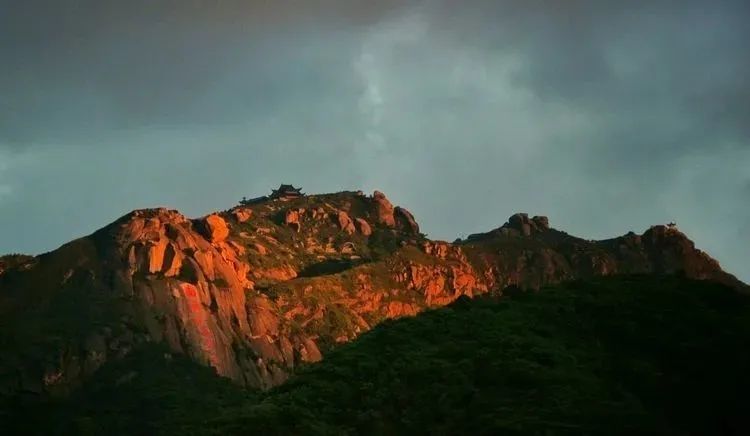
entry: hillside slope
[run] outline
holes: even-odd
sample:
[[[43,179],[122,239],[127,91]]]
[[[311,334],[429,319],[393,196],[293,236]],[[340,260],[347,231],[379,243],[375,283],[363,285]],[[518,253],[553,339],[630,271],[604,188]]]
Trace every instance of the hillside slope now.
[[[462,298],[447,307],[384,323],[359,338],[330,352],[324,361],[307,366],[285,384],[262,394],[244,392],[195,364],[179,358],[166,358],[154,349],[137,351],[123,360],[105,365],[84,388],[67,401],[29,409],[16,408],[16,429],[38,434],[273,434],[284,435],[453,434],[571,434],[746,435],[750,430],[748,390],[750,386],[750,298],[720,284],[649,275],[593,279],[506,297]]]
[[[426,239],[409,211],[392,205],[382,193],[345,192],[292,199],[266,199],[193,220],[169,209],[136,210],[87,237],[76,240],[52,252],[32,258],[17,256],[0,262],[0,394],[67,394],[106,362],[124,357],[148,343],[164,344],[171,354],[185,355],[242,385],[266,389],[284,382],[300,363],[319,361],[323,353],[362,334],[384,320],[416,314],[428,308],[447,305],[459,297],[501,292],[510,285],[528,289],[568,280],[626,273],[681,274],[694,279],[710,279],[742,290],[747,287],[722,269],[677,229],[656,225],[641,235],[630,234],[606,241],[587,241],[550,228],[546,218],[517,214],[496,230],[452,244]]]

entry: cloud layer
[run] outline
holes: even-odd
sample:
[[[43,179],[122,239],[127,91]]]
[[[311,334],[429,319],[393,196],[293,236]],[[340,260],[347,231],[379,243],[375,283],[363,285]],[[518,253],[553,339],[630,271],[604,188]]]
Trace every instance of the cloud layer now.
[[[484,1],[365,1],[272,2],[250,1],[142,2],[78,1],[78,9],[52,1],[0,2],[0,59],[0,251],[40,252],[87,233],[133,208],[167,204],[194,216],[227,207],[243,195],[259,195],[281,182],[300,184],[309,192],[377,188],[412,210],[430,235],[447,239],[496,227],[516,210],[549,215],[554,226],[587,238],[609,237],[673,220],[730,271],[750,281],[747,265],[750,215],[750,57],[745,52],[750,14],[744,2]]]

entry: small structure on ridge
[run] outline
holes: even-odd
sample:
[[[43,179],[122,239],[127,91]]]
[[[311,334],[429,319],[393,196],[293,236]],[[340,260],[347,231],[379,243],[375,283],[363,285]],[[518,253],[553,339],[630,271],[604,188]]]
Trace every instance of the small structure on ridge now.
[[[305,194],[301,192],[301,188],[296,188],[292,185],[285,184],[281,184],[279,188],[272,190],[272,193],[269,198],[274,199],[294,199],[299,198],[305,195]]]
[[[292,185],[285,184],[281,184],[278,189],[272,189],[271,195],[258,197],[249,199],[244,197],[240,200],[239,204],[245,206],[249,206],[267,201],[276,199],[289,200],[303,197],[305,194],[301,192],[301,188],[296,188]]]

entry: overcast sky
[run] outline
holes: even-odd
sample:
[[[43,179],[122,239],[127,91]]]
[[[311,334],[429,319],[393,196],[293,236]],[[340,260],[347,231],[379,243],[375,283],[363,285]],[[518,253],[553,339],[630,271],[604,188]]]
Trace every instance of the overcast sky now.
[[[549,215],[552,226],[589,239],[611,237],[673,221],[729,271],[750,282],[750,19],[748,1],[472,0],[464,1],[260,0],[0,0],[0,252],[41,253],[96,230],[132,209],[168,205],[192,217],[232,206],[240,197],[263,195],[281,182],[301,185],[308,193],[381,189],[396,203],[411,209],[429,236],[448,240],[500,226],[515,211]]]

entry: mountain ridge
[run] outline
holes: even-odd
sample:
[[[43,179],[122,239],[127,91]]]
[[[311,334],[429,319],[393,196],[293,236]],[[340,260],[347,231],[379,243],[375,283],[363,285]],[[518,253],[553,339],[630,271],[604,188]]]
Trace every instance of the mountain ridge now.
[[[337,193],[302,196],[295,198],[270,198],[192,219],[166,207],[132,211],[92,234],[35,257],[0,258],[0,311],[8,337],[0,363],[2,392],[65,393],[76,387],[108,360],[120,358],[147,342],[165,343],[171,351],[213,368],[219,374],[245,386],[266,389],[283,383],[301,363],[319,361],[327,350],[350,340],[384,320],[414,315],[428,308],[444,306],[464,295],[501,294],[509,288],[532,289],[565,281],[619,274],[682,274],[689,278],[716,281],[745,292],[749,287],[720,268],[719,264],[673,226],[653,226],[640,235],[632,233],[595,243],[552,229],[546,217],[515,214],[497,229],[451,243],[427,239],[410,211],[392,205],[385,195],[377,191],[369,197],[357,190]]]

